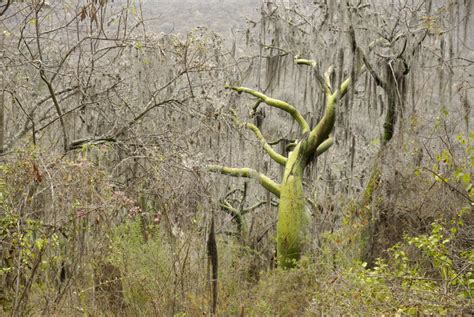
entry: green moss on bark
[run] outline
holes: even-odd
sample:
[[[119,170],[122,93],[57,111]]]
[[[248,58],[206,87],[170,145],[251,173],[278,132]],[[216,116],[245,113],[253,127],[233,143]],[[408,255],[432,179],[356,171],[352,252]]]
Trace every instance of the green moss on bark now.
[[[293,106],[283,101],[271,98],[262,93],[246,87],[239,87],[226,85],[226,88],[231,89],[239,93],[245,93],[257,98],[257,105],[263,103],[286,112],[297,122],[301,129],[302,139],[296,145],[293,151],[286,157],[274,151],[264,138],[259,128],[255,125],[247,123],[241,124],[253,132],[269,156],[277,163],[284,166],[284,174],[281,184],[277,184],[266,176],[250,168],[236,168],[214,165],[208,167],[211,172],[215,172],[236,177],[254,178],[265,188],[280,198],[277,227],[277,257],[279,266],[285,268],[294,267],[300,259],[306,240],[307,229],[309,221],[305,211],[305,200],[303,188],[303,173],[306,166],[316,157],[322,154],[330,148],[334,142],[331,136],[335,121],[335,108],[337,101],[346,94],[351,83],[352,79],[348,78],[338,87],[332,88],[330,75],[332,68],[326,73],[324,79],[317,73],[317,63],[314,61],[296,58],[295,63],[313,67],[326,96],[326,103],[323,117],[312,130],[299,111]],[[234,121],[240,125],[240,121],[233,112]]]
[[[277,250],[278,266],[285,268],[293,267],[299,261],[305,241],[305,235],[307,223],[305,216],[305,203],[301,175],[296,176],[290,175],[286,181],[282,186],[281,191],[281,198],[279,208],[277,228]]]

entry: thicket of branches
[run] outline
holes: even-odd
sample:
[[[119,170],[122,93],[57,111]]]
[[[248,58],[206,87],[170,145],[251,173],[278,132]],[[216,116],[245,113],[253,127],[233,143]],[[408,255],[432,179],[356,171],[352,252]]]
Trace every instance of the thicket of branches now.
[[[0,313],[15,315],[135,314],[152,315],[246,314],[261,315],[472,313],[473,261],[472,173],[474,156],[471,107],[474,54],[472,7],[471,1],[261,1],[258,19],[247,19],[247,29],[234,29],[229,39],[199,26],[186,34],[152,34],[144,17],[145,1],[12,1],[0,2],[0,284]],[[248,121],[260,130],[273,150],[284,156],[304,137],[290,116],[255,103],[250,95],[230,93],[224,86],[245,86],[293,105],[312,128],[322,119],[326,97],[323,80],[338,88],[348,76],[358,80],[337,105],[332,148],[309,164],[303,175],[305,210],[310,220],[309,241],[296,268],[287,271],[276,267],[275,241],[278,200],[247,178],[228,178],[208,173],[208,164],[252,167],[278,182],[283,168],[265,157],[260,140],[239,123]],[[294,64],[297,59],[316,61],[308,69]]]

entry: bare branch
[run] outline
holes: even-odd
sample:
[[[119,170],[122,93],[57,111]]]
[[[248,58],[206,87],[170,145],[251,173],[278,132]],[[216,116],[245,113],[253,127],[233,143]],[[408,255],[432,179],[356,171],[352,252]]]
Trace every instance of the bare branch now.
[[[266,200],[264,201],[260,201],[249,207],[243,209],[241,213],[243,215],[247,214],[248,213],[253,211],[261,206],[266,204],[270,202]],[[270,201],[271,206],[277,207],[278,205],[279,204],[275,201],[272,200]]]
[[[68,146],[68,150],[71,150],[78,149],[85,145],[97,145],[109,142],[115,143],[117,141],[114,137],[103,136],[101,137],[85,138],[72,141]]]
[[[35,23],[36,39],[36,43],[38,52],[39,60],[39,73],[42,80],[46,85],[47,87],[59,119],[63,137],[63,147],[65,152],[67,152],[68,144],[68,137],[66,129],[62,111],[52,84],[52,80],[48,80],[47,75],[46,77],[43,61],[42,48],[40,42],[41,33],[39,28],[40,22]],[[41,9],[42,3],[41,6],[35,11],[35,15],[36,21],[39,21],[39,9]]]
[[[359,54],[365,66],[375,81],[376,84],[385,90],[386,84],[377,73],[369,62],[367,57],[363,49],[358,46],[355,35],[354,29],[351,24],[349,31],[349,33],[352,49],[354,54]],[[369,44],[369,50],[371,50],[382,42],[382,44],[387,44],[388,41],[382,39],[378,39]]]
[[[173,99],[165,100],[166,101],[157,102],[156,103],[155,98],[158,92],[155,92],[148,103],[147,104],[145,110],[144,110],[139,114],[131,120],[126,125],[121,128],[115,133],[114,134],[115,137],[118,137],[125,133],[127,129],[131,128],[132,126],[144,117],[147,113],[153,109],[161,106],[168,103],[176,103],[181,104],[181,102],[177,100]]]
[[[2,8],[0,12],[0,16],[2,16],[8,9],[11,3],[11,0],[7,0],[5,5],[2,5],[3,8]]]

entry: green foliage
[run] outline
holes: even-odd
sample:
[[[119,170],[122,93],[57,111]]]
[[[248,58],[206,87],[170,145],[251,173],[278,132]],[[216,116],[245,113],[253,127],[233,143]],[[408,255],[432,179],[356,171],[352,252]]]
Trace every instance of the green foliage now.
[[[359,289],[363,290],[363,298],[367,306],[376,307],[383,303],[387,307],[392,307],[387,311],[408,314],[455,314],[463,311],[464,307],[472,306],[474,293],[473,288],[474,283],[473,274],[474,257],[472,248],[465,248],[465,235],[469,233],[469,227],[465,228],[465,221],[472,222],[472,203],[473,195],[471,179],[472,170],[474,166],[472,141],[474,140],[474,134],[471,134],[468,140],[461,135],[457,137],[458,145],[462,147],[464,156],[455,155],[451,150],[443,149],[436,158],[437,164],[432,167],[424,177],[433,179],[440,188],[447,187],[457,195],[464,198],[458,206],[462,206],[454,216],[449,213],[439,215],[439,219],[431,224],[431,229],[428,233],[415,235],[405,235],[403,240],[387,250],[385,259],[377,259],[374,268],[365,270],[367,263],[358,264],[364,269],[353,269],[358,266],[353,266],[346,270],[347,277],[354,281]],[[415,176],[419,182],[422,175],[419,170],[415,170]]]
[[[33,188],[36,194],[50,188],[49,180],[35,181],[34,164],[38,165],[42,155],[21,153],[14,164],[3,165],[0,169],[0,233],[2,241],[11,246],[11,259],[3,253],[0,275],[4,286],[1,291],[3,311],[12,311],[16,299],[32,282],[23,312],[71,315],[80,311],[85,314],[112,315],[122,312],[128,315],[163,315],[194,316],[208,313],[210,304],[204,235],[200,216],[193,217],[193,226],[183,232],[171,223],[150,221],[145,212],[140,212],[136,201],[123,192],[111,190],[104,170],[90,162],[94,149],[85,150],[81,159],[62,162],[49,171],[62,186],[55,189],[57,209],[51,208],[49,197],[34,196],[36,200],[28,201],[28,188]],[[378,259],[372,269],[356,261],[360,232],[364,224],[354,221],[351,215],[358,211],[359,204],[349,203],[347,216],[336,230],[321,234],[321,247],[313,259],[304,257],[295,268],[268,270],[272,261],[267,247],[243,246],[231,238],[218,234],[219,273],[218,314],[240,315],[242,311],[250,316],[281,315],[311,316],[320,314],[347,315],[413,314],[421,313],[455,314],[472,304],[474,280],[473,271],[474,252],[465,243],[472,216],[470,203],[466,198],[456,214],[440,215],[427,232],[409,235],[387,251],[385,259]],[[440,153],[438,174],[445,179],[434,183],[441,188],[453,186],[472,196],[471,174],[472,148],[467,139],[460,137],[458,143],[464,156],[456,157],[447,151]],[[60,229],[53,229],[40,217],[24,210],[58,212]],[[62,266],[68,267],[67,282],[70,286],[54,307],[51,302],[63,288],[59,278]],[[437,176],[421,169],[415,181],[428,179],[431,185]],[[18,272],[21,282],[18,292],[14,286]],[[144,210],[152,210],[154,205],[143,201]],[[19,202],[29,201],[26,210]],[[382,203],[383,197],[373,196]]]
[[[14,164],[0,165],[0,240],[2,244],[0,248],[0,280],[2,287],[0,294],[0,304],[5,309],[18,309],[15,305],[15,297],[17,306],[22,303],[18,299],[26,296],[32,286],[27,280],[33,277],[35,270],[49,267],[49,262],[55,260],[46,256],[46,251],[51,248],[58,248],[58,235],[47,227],[42,219],[35,217],[23,210],[22,206],[17,204],[20,199],[31,199],[28,193],[28,188],[24,189],[22,185],[27,184],[31,169],[35,166],[35,154],[19,153],[22,158]]]
[[[473,202],[474,198],[474,187],[472,181],[472,171],[474,168],[474,132],[471,132],[468,138],[465,137],[461,134],[457,136],[457,140],[459,144],[463,147],[465,156],[465,160],[463,160],[461,164],[454,164],[450,157],[446,155],[448,164],[454,169],[454,176],[455,180],[463,185],[464,190],[468,193],[469,197]]]
[[[289,270],[278,269],[265,274],[256,288],[255,304],[251,309],[251,315],[262,316],[280,316],[303,315],[310,304],[314,293],[318,286],[317,280],[319,276],[316,266],[310,266],[304,267],[300,266]]]
[[[458,313],[461,307],[468,307],[472,302],[473,294],[472,290],[473,280],[472,271],[474,263],[472,259],[472,251],[464,251],[457,254],[451,254],[449,244],[456,239],[457,225],[447,227],[437,222],[432,224],[431,233],[412,237],[406,236],[403,243],[397,244],[388,250],[389,260],[378,259],[375,267],[370,270],[360,270],[356,277],[356,283],[365,289],[366,296],[379,303],[370,303],[370,305],[377,304],[384,302],[393,306],[397,312],[412,314],[420,313],[427,314],[433,313],[437,314]],[[361,267],[366,267],[364,262]]]
[[[107,261],[116,267],[120,268],[125,300],[127,304],[135,311],[146,310],[147,305],[150,305],[157,296],[164,299],[173,290],[169,288],[173,277],[170,271],[172,264],[172,256],[168,245],[160,233],[158,227],[152,226],[144,228],[139,216],[112,229],[111,237],[110,252],[107,257]],[[144,230],[151,232],[150,238],[145,241],[145,234]]]
[[[11,309],[13,308],[14,297],[22,296],[23,293],[27,294],[31,285],[28,284],[28,278],[33,274],[33,270],[37,268],[48,269],[49,263],[55,259],[45,256],[46,249],[57,248],[59,244],[58,234],[49,232],[44,225],[43,221],[35,219],[22,219],[20,215],[12,210],[4,210],[0,216],[0,239],[7,248],[3,248],[2,257],[0,264],[0,279],[3,283],[4,287],[0,295],[0,304],[4,307]],[[13,284],[13,276],[21,280],[21,284]]]
[[[473,250],[461,249],[457,250],[455,246],[461,242],[463,238],[460,234],[464,218],[468,219],[471,215],[466,211],[451,221],[434,221],[430,233],[412,236],[405,236],[404,240],[387,250],[385,259],[376,259],[375,266],[371,269],[367,269],[367,264],[354,260],[355,254],[348,253],[350,244],[345,238],[352,231],[346,227],[325,236],[324,246],[317,262],[304,269],[312,270],[315,283],[309,286],[313,291],[311,300],[306,299],[310,304],[305,309],[312,314],[358,315],[403,314],[413,315],[420,314],[458,314],[473,306]],[[301,296],[292,300],[303,300]]]
[[[0,237],[2,244],[0,251],[0,279],[2,286],[0,293],[0,302],[4,310],[25,314],[32,309],[52,313],[60,307],[56,304],[62,299],[75,302],[64,294],[66,287],[73,288],[76,294],[82,294],[82,290],[90,288],[92,281],[92,267],[87,262],[96,255],[103,253],[107,232],[106,228],[112,223],[112,218],[116,221],[120,221],[120,215],[117,211],[129,207],[113,196],[105,172],[99,167],[90,162],[86,157],[75,160],[64,160],[46,165],[43,160],[45,154],[34,148],[16,152],[11,162],[0,167]],[[82,281],[73,285],[69,280],[73,278]]]

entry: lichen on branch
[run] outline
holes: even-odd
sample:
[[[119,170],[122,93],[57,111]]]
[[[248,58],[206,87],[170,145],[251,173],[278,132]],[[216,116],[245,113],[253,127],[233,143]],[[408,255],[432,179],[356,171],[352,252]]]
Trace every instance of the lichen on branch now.
[[[293,148],[286,157],[274,151],[263,136],[258,126],[250,123],[240,123],[235,111],[231,110],[234,122],[239,126],[244,126],[253,132],[271,158],[280,164],[284,166],[281,184],[277,184],[266,176],[250,168],[236,168],[214,165],[209,166],[209,171],[237,177],[244,177],[256,179],[265,188],[280,198],[278,211],[277,232],[276,239],[277,243],[278,265],[284,268],[294,267],[299,260],[307,242],[306,234],[308,225],[308,221],[305,211],[305,200],[303,186],[303,180],[304,170],[314,157],[323,154],[333,145],[334,141],[331,135],[335,122],[335,106],[338,100],[346,94],[351,83],[351,78],[345,79],[339,87],[331,87],[332,66],[323,76],[319,73],[318,66],[315,61],[296,58],[295,63],[312,67],[316,77],[326,95],[326,102],[323,117],[316,126],[312,129],[295,107],[283,101],[271,98],[262,93],[246,87],[238,87],[226,85],[226,89],[231,89],[239,93],[246,93],[258,98],[253,110],[255,111],[261,102],[289,113],[299,125],[302,131],[301,140],[296,140]],[[230,205],[221,205],[222,208],[226,208],[230,214],[238,214]]]
[[[218,173],[235,177],[239,177],[250,178],[257,180],[263,187],[280,198],[280,185],[272,180],[267,176],[253,169],[249,168],[235,168],[217,165],[209,165],[207,169],[211,172]]]
[[[330,137],[327,139],[318,146],[316,150],[316,155],[318,156],[325,152],[326,151],[333,145],[334,141],[335,140],[331,137]]]
[[[258,140],[261,144],[263,148],[272,159],[279,164],[284,166],[287,162],[287,158],[284,156],[275,151],[267,142],[265,138],[258,127],[255,125],[250,123],[244,122],[240,122],[234,110],[232,109],[231,108],[232,117],[235,124],[239,126],[243,126],[253,132]]]
[[[239,93],[243,92],[249,94],[258,98],[268,105],[273,107],[278,108],[286,112],[291,115],[301,128],[303,133],[308,132],[310,129],[309,125],[301,114],[295,107],[281,100],[269,97],[262,93],[246,87],[239,87],[235,86],[225,85],[225,89],[231,89]]]

